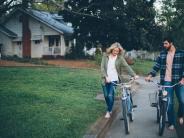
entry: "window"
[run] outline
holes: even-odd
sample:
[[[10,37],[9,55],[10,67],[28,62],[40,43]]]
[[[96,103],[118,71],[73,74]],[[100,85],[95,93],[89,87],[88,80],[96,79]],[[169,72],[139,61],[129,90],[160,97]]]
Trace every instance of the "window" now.
[[[40,44],[40,40],[35,40],[34,43],[36,44]]]
[[[49,41],[49,47],[55,46],[59,46],[60,42],[60,36],[50,36],[48,37]]]
[[[0,54],[2,51],[2,45],[4,44],[0,44]]]
[[[55,46],[54,45],[54,38],[51,36],[49,36],[49,47]]]
[[[59,38],[56,38],[56,46],[59,46]]]
[[[17,45],[22,45],[22,42],[21,41],[17,41]]]
[[[69,46],[69,40],[65,40],[65,45],[68,46]]]

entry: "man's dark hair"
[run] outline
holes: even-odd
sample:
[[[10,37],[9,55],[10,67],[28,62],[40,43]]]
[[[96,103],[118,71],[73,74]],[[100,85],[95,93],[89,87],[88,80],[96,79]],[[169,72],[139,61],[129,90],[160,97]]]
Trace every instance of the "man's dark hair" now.
[[[173,39],[170,37],[164,37],[163,41],[168,41],[169,43],[173,43]]]

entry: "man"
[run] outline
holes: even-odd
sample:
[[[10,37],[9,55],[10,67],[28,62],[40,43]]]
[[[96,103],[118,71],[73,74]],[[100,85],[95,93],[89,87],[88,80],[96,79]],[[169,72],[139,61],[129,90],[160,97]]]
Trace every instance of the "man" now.
[[[173,88],[167,88],[169,100],[168,110],[167,115],[168,113],[168,120],[169,124],[168,129],[170,130],[174,130],[175,121],[174,108],[174,101],[173,103],[174,96],[174,92],[175,90],[176,94],[179,104],[178,112],[179,122],[182,126],[183,122],[184,108],[184,51],[178,50],[175,47],[171,38],[164,38],[163,44],[164,50],[160,52],[160,56],[157,59],[156,63],[153,67],[151,72],[149,74],[145,79],[146,81],[150,81],[152,77],[156,76],[156,74],[160,69],[160,83],[163,85],[172,85],[179,82],[181,83]]]

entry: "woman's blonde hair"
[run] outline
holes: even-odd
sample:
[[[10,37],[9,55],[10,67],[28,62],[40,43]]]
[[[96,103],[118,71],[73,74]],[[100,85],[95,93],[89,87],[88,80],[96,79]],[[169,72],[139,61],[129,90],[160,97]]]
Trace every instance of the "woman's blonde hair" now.
[[[107,54],[111,54],[112,52],[115,48],[119,48],[119,54],[122,54],[123,50],[123,49],[120,43],[116,42],[112,44],[111,45],[106,51]]]

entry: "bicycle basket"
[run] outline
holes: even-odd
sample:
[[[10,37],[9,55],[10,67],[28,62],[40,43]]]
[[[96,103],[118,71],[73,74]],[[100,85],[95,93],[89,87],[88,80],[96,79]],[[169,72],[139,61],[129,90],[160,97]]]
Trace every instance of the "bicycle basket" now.
[[[157,107],[157,93],[155,92],[153,93],[149,93],[149,98],[151,108],[152,107]]]

